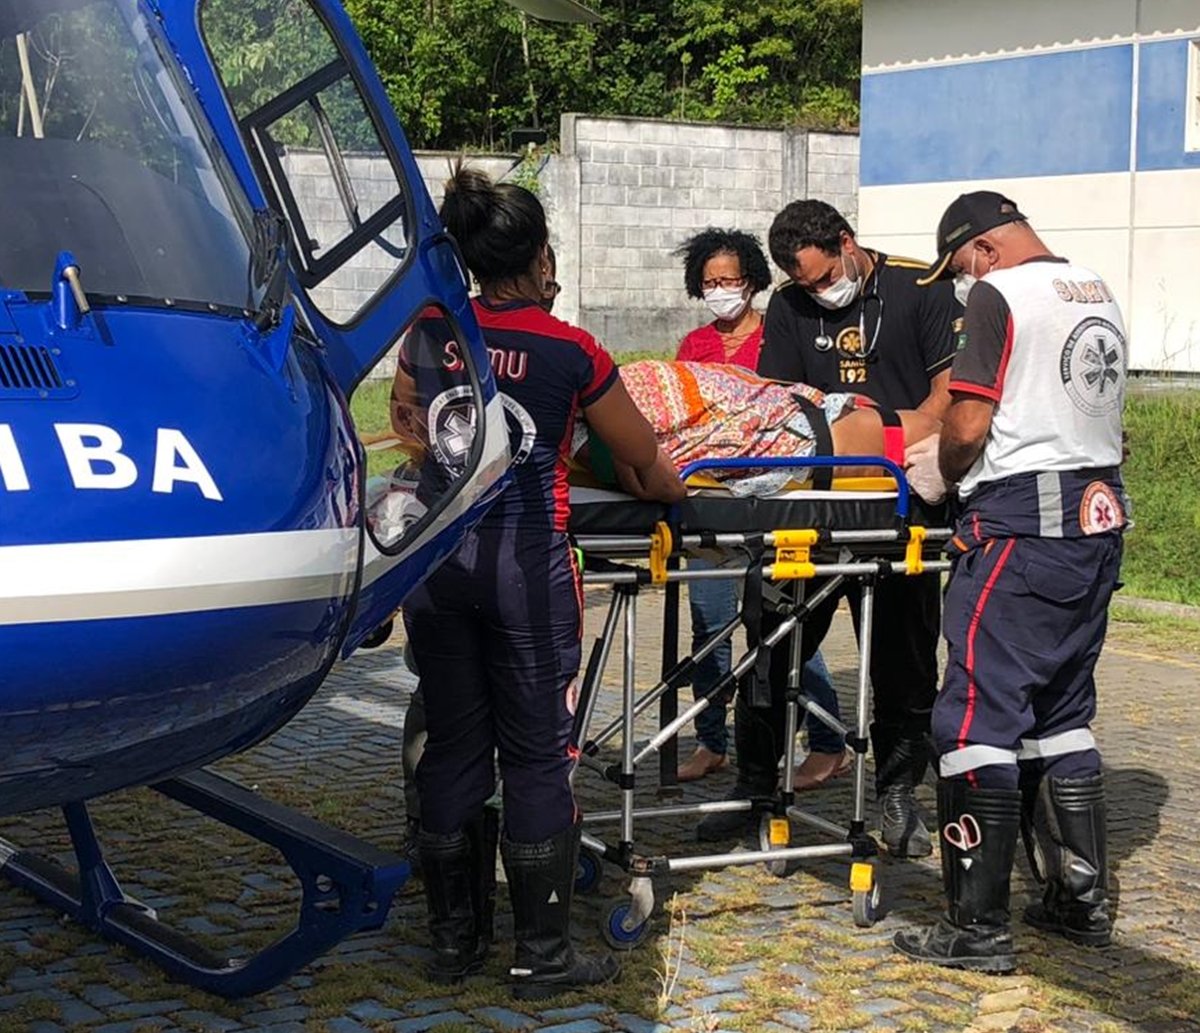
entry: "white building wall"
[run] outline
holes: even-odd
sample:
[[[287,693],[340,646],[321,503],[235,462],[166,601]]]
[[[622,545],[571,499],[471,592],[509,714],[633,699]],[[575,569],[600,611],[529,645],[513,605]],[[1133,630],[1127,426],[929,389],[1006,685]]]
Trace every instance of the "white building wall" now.
[[[1125,311],[1133,369],[1200,372],[1200,295],[1188,256],[1200,254],[1200,152],[1186,149],[1183,124],[1190,114],[1186,60],[1192,40],[1200,40],[1200,4],[1192,0],[1015,0],[1003,5],[967,0],[864,0],[864,35],[861,234],[885,248],[931,258],[937,221],[948,203],[962,191],[996,188],[1014,199],[1053,249],[1094,268],[1106,278]]]

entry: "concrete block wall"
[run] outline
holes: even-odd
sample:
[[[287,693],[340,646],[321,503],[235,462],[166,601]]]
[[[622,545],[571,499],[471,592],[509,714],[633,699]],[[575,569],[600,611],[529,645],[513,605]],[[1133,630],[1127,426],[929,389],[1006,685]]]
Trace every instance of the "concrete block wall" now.
[[[689,235],[707,226],[734,227],[759,235],[764,245],[772,218],[790,199],[816,196],[837,206],[853,222],[857,214],[857,136],[772,128],[758,128],[566,114],[563,119],[561,160],[579,167],[580,183],[577,232],[580,278],[575,285],[564,279],[563,316],[576,320],[612,349],[671,349],[685,333],[711,318],[702,304],[685,296],[681,259],[671,254]]]
[[[546,207],[562,290],[555,314],[585,327],[612,350],[671,349],[685,333],[711,318],[702,304],[685,297],[681,261],[671,253],[691,234],[709,225],[739,228],[756,234],[764,241],[773,216],[790,200],[814,196],[835,205],[855,226],[858,212],[858,137],[854,134],[828,134],[795,129],[729,126],[566,114],[561,122],[561,153],[547,156],[538,171],[539,196]],[[290,179],[313,235],[328,246],[349,230],[323,155],[296,151],[285,158]],[[339,320],[349,319],[390,275],[396,260],[371,244],[314,291],[319,304]],[[362,209],[368,214],[391,197],[397,187],[384,157],[355,155],[346,162]],[[437,205],[456,154],[423,152],[416,158],[427,189]],[[496,179],[511,177],[520,159],[511,155],[477,155],[468,159]],[[375,375],[390,376],[394,366],[386,359]],[[403,243],[396,228],[392,244]]]

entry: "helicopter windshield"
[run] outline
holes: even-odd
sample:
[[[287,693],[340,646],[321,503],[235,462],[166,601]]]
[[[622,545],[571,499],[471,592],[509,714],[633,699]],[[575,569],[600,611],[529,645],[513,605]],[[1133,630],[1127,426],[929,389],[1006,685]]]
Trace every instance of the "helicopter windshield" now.
[[[243,310],[256,308],[247,230],[251,221],[250,207],[158,34],[135,0],[0,0],[0,259],[0,287],[36,294],[48,292],[58,251],[74,252],[89,296],[151,303],[196,304]]]

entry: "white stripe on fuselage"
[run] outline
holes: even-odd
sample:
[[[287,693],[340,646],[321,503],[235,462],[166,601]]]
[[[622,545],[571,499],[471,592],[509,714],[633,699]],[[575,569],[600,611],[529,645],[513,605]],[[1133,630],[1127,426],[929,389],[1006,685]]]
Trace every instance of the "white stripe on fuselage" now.
[[[337,528],[250,534],[12,546],[0,547],[0,625],[137,617],[297,602],[340,596],[349,592],[358,559],[358,530]]]

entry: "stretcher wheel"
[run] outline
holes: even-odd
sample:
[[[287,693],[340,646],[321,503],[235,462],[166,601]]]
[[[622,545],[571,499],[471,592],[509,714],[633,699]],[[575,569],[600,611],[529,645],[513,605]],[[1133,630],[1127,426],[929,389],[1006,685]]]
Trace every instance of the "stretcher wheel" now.
[[[627,951],[635,948],[645,941],[650,929],[650,923],[648,918],[632,928],[627,930],[626,924],[633,905],[629,901],[614,906],[608,913],[602,925],[601,932],[606,942],[612,949]]]
[[[582,847],[579,853],[577,863],[574,887],[576,893],[585,894],[593,892],[600,884],[603,874],[603,863],[598,853],[590,848]]]
[[[766,852],[776,849],[787,848],[790,844],[791,827],[787,818],[775,815],[763,815],[759,825],[759,846],[762,851]],[[770,874],[781,878],[790,874],[791,870],[788,860],[774,860],[765,862],[765,866]]]
[[[881,894],[881,888],[876,876],[876,866],[868,862],[853,862],[851,869],[851,880],[853,917],[856,927],[871,927],[877,920]]]

